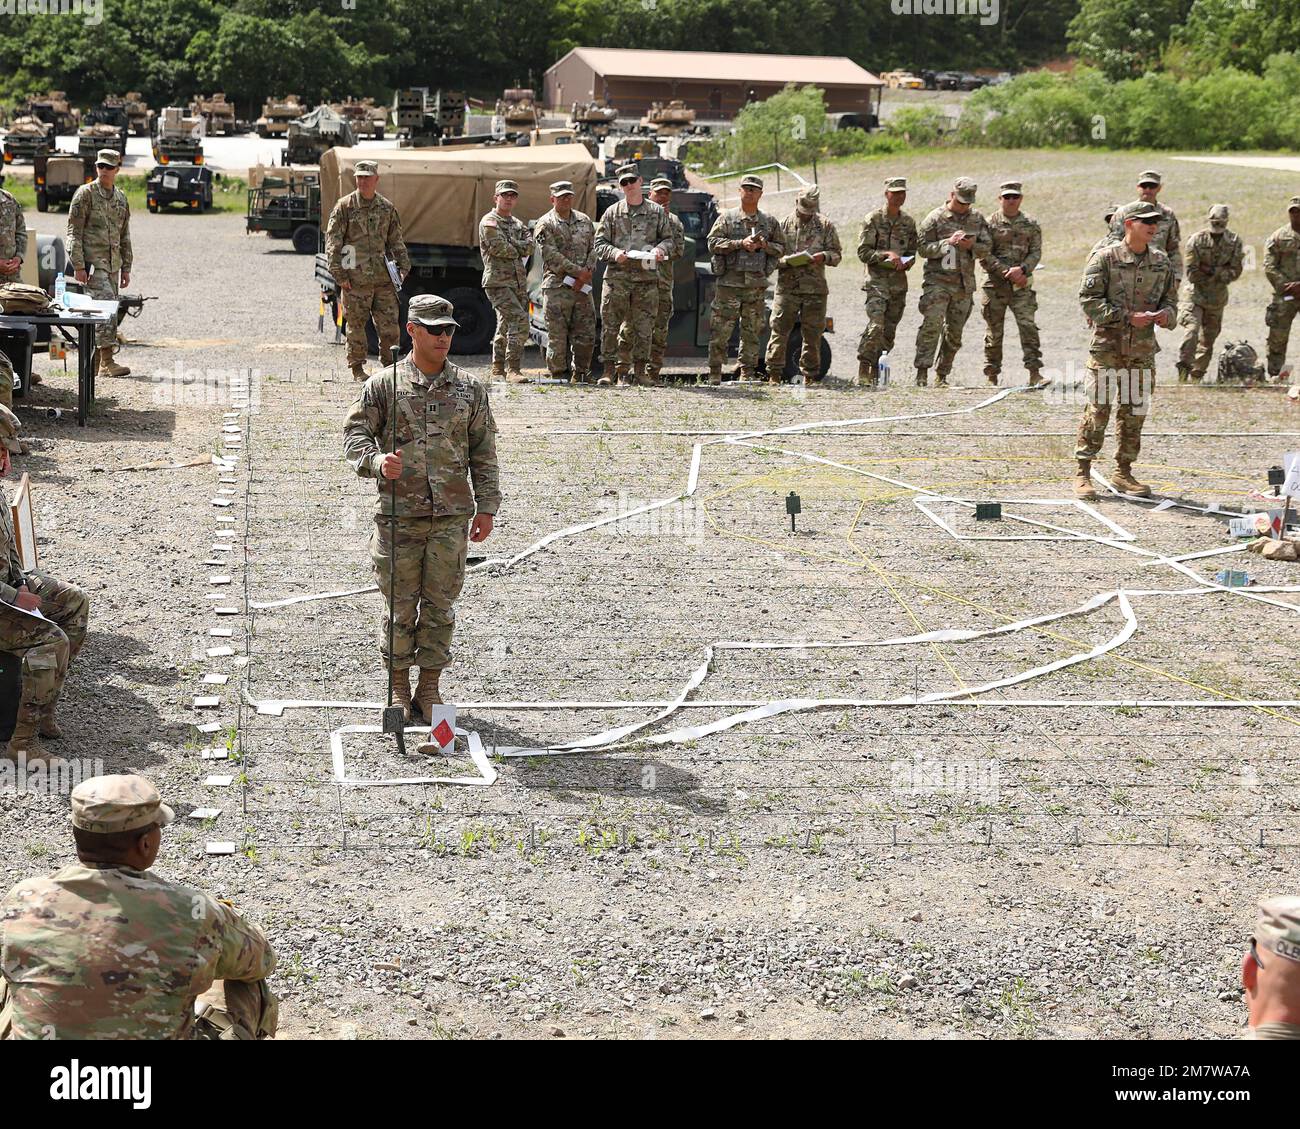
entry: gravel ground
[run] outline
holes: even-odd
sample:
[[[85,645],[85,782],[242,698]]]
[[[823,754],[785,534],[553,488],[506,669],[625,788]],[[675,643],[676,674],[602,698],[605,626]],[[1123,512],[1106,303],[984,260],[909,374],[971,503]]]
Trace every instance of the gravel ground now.
[[[1230,1037],[1244,1018],[1235,983],[1257,898],[1284,890],[1298,847],[1296,709],[1096,706],[1091,701],[1276,699],[1294,696],[1295,614],[1232,594],[1133,597],[1136,634],[1107,656],[958,704],[822,709],[778,716],[675,745],[501,762],[492,788],[408,785],[338,789],[330,761],[330,732],[376,714],[334,706],[258,716],[245,699],[380,700],[374,594],[256,613],[247,602],[365,585],[372,490],[339,460],[339,422],[354,391],[331,335],[318,336],[309,260],[242,232],[240,217],[136,216],[137,285],[164,297],[128,326],[130,378],[103,382],[91,427],[26,416],[43,563],[92,591],[92,633],[68,687],[63,754],[103,758],[105,771],[146,771],[180,810],[223,808],[211,826],[187,819],[168,835],[161,871],[232,898],[274,935],[285,1033],[313,1037],[724,1037],[729,1036]],[[446,682],[466,725],[497,746],[549,744],[644,720],[676,695],[713,641],[869,641],[949,627],[978,629],[1077,606],[1099,591],[1191,587],[1170,568],[1092,541],[956,541],[913,505],[913,491],[854,470],[966,498],[1060,499],[1067,491],[1077,403],[1020,392],[966,414],[907,420],[877,418],[974,408],[985,396],[974,321],[950,391],[919,392],[902,382],[874,397],[849,389],[494,389],[506,500],[489,549],[508,556],[557,528],[683,491],[695,433],[857,418],[861,424],[782,437],[779,447],[706,447],[695,502],[662,512],[659,525],[571,537],[505,571],[471,575],[459,610],[458,659]],[[1082,617],[977,641],[880,648],[721,651],[693,699],[718,703],[945,693],[1033,669],[1108,641],[1124,623],[1113,603]],[[918,217],[962,171],[987,187],[1017,173],[1046,229],[1040,324],[1051,366],[1082,368],[1087,336],[1074,297],[1081,256],[1101,230],[1100,209],[1157,157],[973,153],[908,161]],[[1239,506],[1295,440],[1300,418],[1281,394],[1162,386],[1139,469],[1166,495]],[[67,862],[66,797],[0,792],[0,876],[8,882]],[[1226,544],[1215,518],[1110,501],[1096,507],[1148,550],[1177,555]],[[232,507],[215,508],[216,468],[123,473],[122,465],[217,451],[239,373],[253,374]],[[823,196],[849,242],[891,164],[823,168]],[[1284,173],[1251,169],[1233,224],[1259,251],[1290,188]],[[354,734],[344,740],[349,773],[377,777],[427,774],[432,763]],[[861,319],[857,269],[843,268],[833,282],[838,374],[848,375]],[[1216,201],[1222,170],[1183,165],[1166,195],[1187,216]],[[1262,341],[1262,270],[1236,287],[1224,335]],[[1229,563],[1270,584],[1297,583],[1296,567],[1245,557],[1191,562],[1202,577]],[[965,787],[939,792],[912,786],[916,762],[969,770]],[[211,787],[198,749],[231,741],[233,786]],[[237,531],[228,566],[208,567],[219,513]],[[51,368],[32,405],[71,404],[70,383]],[[1100,535],[1097,519],[1061,506],[1031,516]],[[738,712],[724,704],[684,710],[653,733]],[[519,701],[614,703],[602,708],[500,709]],[[790,534],[782,499],[793,489],[803,500],[798,533]],[[204,854],[214,838],[239,844],[233,858]],[[917,318],[911,308],[899,332],[907,357]],[[58,231],[60,216],[31,216],[37,230]],[[209,660],[205,648],[225,641],[236,655]],[[204,691],[221,697],[215,711],[192,708]]]

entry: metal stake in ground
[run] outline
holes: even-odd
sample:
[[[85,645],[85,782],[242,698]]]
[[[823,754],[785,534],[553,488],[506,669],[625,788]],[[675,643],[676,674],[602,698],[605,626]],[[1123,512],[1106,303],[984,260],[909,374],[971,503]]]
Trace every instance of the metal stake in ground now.
[[[397,533],[396,496],[397,478],[392,478],[390,482],[389,604],[387,704],[383,712],[382,731],[386,734],[393,733],[400,754],[406,754],[404,738],[406,715],[402,706],[394,704],[394,658],[395,628],[393,610],[394,596],[396,589],[396,537]],[[398,346],[393,346],[391,353],[392,393],[390,414],[391,424],[391,450],[397,451],[397,415],[398,397],[397,376]]]

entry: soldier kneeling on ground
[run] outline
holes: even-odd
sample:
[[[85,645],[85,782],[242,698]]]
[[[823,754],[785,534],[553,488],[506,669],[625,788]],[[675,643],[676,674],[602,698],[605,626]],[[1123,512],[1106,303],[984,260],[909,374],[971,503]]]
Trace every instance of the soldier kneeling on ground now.
[[[71,792],[73,834],[79,861],[53,875],[19,881],[0,904],[0,1039],[63,1039],[247,1040],[273,1036],[278,1022],[278,1002],[265,983],[277,961],[266,935],[230,905],[194,888],[170,882],[149,870],[159,854],[163,828],[176,818],[149,780],[137,775],[107,775],[84,781]]]

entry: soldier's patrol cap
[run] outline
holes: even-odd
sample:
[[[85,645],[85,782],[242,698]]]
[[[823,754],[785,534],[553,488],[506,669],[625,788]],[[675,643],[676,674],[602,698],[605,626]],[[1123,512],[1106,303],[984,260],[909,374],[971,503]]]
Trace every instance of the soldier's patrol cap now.
[[[1300,209],[1300,196],[1295,196],[1290,199],[1288,206],[1288,211],[1293,210]]]
[[[631,180],[640,179],[641,174],[639,168],[636,164],[632,163],[618,167],[616,174],[620,185]]]
[[[750,174],[743,177],[740,182],[740,188],[751,187],[760,189],[764,189],[764,183],[762,179],[756,175]]]
[[[0,404],[0,447],[17,439],[20,432],[20,422],[17,416],[6,406]],[[3,377],[9,377],[6,372]]]
[[[513,193],[518,195],[519,191],[517,183],[512,180],[504,179],[496,182],[494,189],[494,195],[499,195],[507,193]]]
[[[84,781],[75,788],[71,795],[71,819],[74,827],[97,834],[111,834],[144,829],[156,824],[165,826],[174,822],[175,814],[172,808],[163,803],[155,786],[142,775],[103,775]]]
[[[975,181],[966,177],[961,177],[954,182],[953,191],[958,201],[969,204],[974,203],[976,199],[977,185]]]
[[[361,159],[356,162],[354,168],[354,176],[378,175],[378,166],[376,160],[366,159]]]
[[[1125,213],[1124,218],[1157,222],[1163,218],[1163,212],[1155,205],[1142,204],[1133,207]]]
[[[568,181],[558,181],[553,183],[549,187],[550,195],[557,197],[564,195],[574,195],[574,189],[572,183]]]
[[[120,167],[121,161],[121,154],[112,149],[102,149],[97,152],[96,161],[96,166]]]
[[[884,182],[884,187],[886,191],[907,191],[907,181],[906,177],[889,177]]]
[[[1227,225],[1229,218],[1229,207],[1226,205],[1219,204],[1211,207],[1209,211],[1208,218],[1211,228],[1218,230],[1223,230]]]
[[[796,196],[795,202],[797,211],[805,215],[813,215],[818,211],[820,203],[820,193],[819,186],[812,185]]]
[[[1015,181],[1008,181],[1002,183],[999,188],[999,196],[1014,195],[1023,195],[1021,182]]]
[[[1300,963],[1300,896],[1286,895],[1271,898],[1260,902],[1258,906],[1258,916],[1255,928],[1255,940],[1258,946],[1294,962]]]
[[[666,190],[673,190],[673,182],[668,178],[664,176],[655,177],[649,184],[651,191]]]
[[[1103,214],[1104,220],[1109,222],[1116,213],[1120,211],[1123,205],[1117,203],[1107,204]]]
[[[1137,184],[1140,186],[1147,185],[1162,186],[1162,179],[1160,174],[1153,170],[1145,170],[1139,174]]]
[[[435,294],[426,293],[417,295],[411,299],[408,305],[408,320],[429,327],[444,325],[459,326],[455,320],[453,303]]]

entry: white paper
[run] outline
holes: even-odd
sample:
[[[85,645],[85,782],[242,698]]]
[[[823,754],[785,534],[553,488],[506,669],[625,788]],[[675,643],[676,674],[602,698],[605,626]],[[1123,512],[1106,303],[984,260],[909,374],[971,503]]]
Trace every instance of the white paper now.
[[[1284,460],[1284,466],[1286,473],[1286,478],[1281,488],[1281,494],[1288,496],[1300,496],[1300,452],[1292,452],[1285,455]]]
[[[563,280],[563,284],[567,287],[572,288],[575,281],[575,277],[566,275]],[[592,283],[586,283],[580,289],[581,293],[588,294],[592,292]]]

